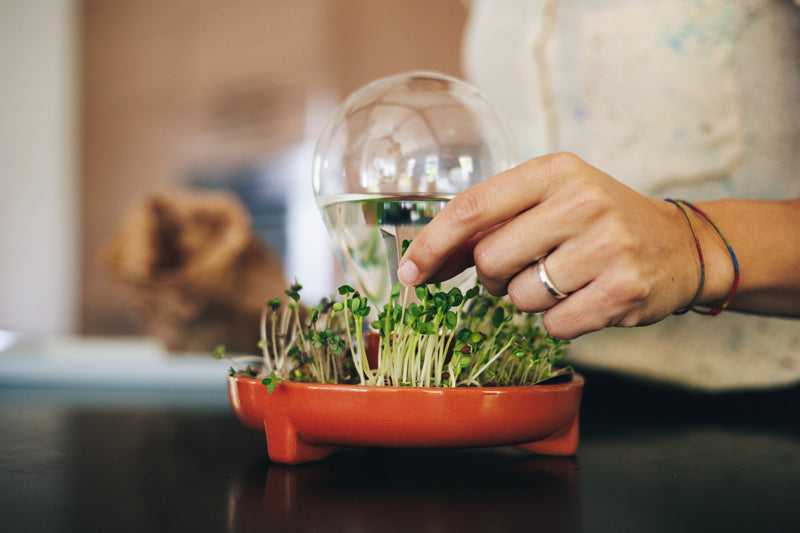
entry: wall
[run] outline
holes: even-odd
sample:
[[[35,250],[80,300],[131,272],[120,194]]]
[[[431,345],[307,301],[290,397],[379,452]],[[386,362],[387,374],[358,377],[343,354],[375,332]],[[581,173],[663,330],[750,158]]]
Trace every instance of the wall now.
[[[78,200],[75,172],[75,93],[76,65],[75,59],[77,26],[75,3],[70,0],[4,0],[0,5],[0,149],[0,330],[50,334],[72,332],[77,326],[77,210]]]
[[[136,333],[142,326],[119,287],[110,279],[102,264],[103,252],[122,213],[142,194],[186,181],[192,175],[252,168],[265,159],[280,158],[312,143],[334,106],[355,88],[384,75],[415,69],[431,69],[459,76],[460,37],[467,10],[462,0],[383,2],[360,0],[237,1],[189,0],[160,1],[86,0],[82,10],[82,137],[81,168],[84,208],[81,226],[83,266],[81,276],[81,331],[89,333]],[[304,170],[293,170],[284,179],[309,182],[311,158]]]

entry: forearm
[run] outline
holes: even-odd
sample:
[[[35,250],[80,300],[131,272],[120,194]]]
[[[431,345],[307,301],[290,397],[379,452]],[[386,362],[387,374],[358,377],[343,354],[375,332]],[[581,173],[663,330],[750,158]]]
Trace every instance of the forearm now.
[[[784,201],[724,200],[696,203],[717,225],[725,235],[736,254],[739,263],[740,279],[738,291],[728,309],[764,314],[800,316],[800,199]],[[732,260],[722,240],[711,225],[695,214],[706,266],[706,285],[700,302],[705,305],[715,305],[724,301],[732,288],[733,278]]]

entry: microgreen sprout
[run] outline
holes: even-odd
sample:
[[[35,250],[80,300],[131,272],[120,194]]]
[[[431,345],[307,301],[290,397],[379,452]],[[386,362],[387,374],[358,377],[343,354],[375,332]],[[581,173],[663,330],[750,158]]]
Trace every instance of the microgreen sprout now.
[[[301,285],[296,283],[284,293],[289,299],[284,302],[279,299],[270,300],[264,307],[261,318],[261,338],[259,342],[264,361],[262,382],[272,390],[282,381],[300,381],[325,383],[348,382],[351,376],[347,355],[348,349],[342,335],[349,332],[341,303],[323,299],[313,309],[304,309],[300,302]]]
[[[219,360],[225,360],[231,363],[231,366],[228,372],[231,377],[238,375],[242,375],[246,377],[254,377],[258,375],[258,373],[249,363],[243,368],[240,363],[229,356],[225,345],[220,344],[215,348],[214,355],[214,359]]]
[[[264,362],[258,375],[271,393],[283,381],[426,387],[470,387],[534,385],[571,369],[555,369],[567,342],[550,337],[542,326],[539,315],[520,312],[508,299],[491,296],[478,285],[464,291],[456,287],[443,291],[439,285],[410,288],[395,284],[388,301],[378,313],[375,320],[367,322],[372,312],[368,300],[347,284],[338,288],[338,299],[323,299],[314,308],[304,308],[300,302],[301,285],[296,283],[286,292],[287,300],[273,299],[266,304],[262,313],[260,346]],[[378,338],[377,359],[371,366],[365,336],[373,330]],[[250,367],[244,371],[230,372],[257,376]],[[226,355],[222,346],[215,355]]]
[[[419,302],[405,305],[409,291],[397,285],[392,292],[392,298],[371,325],[380,336],[378,368],[363,377],[368,384],[380,385],[439,387],[531,385],[553,377],[553,364],[562,357],[564,342],[550,337],[540,325],[538,315],[519,312],[508,300],[485,294],[478,285],[463,293],[458,287],[445,292],[439,289],[432,292],[429,286],[415,287],[415,294]],[[402,290],[403,303],[397,303]]]

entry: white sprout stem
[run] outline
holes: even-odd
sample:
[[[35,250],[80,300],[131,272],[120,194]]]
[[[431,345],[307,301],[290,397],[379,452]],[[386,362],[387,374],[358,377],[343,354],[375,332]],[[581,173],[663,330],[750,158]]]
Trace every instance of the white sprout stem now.
[[[354,313],[354,321],[356,328],[356,338],[358,350],[359,367],[361,371],[361,384],[369,384],[372,380],[373,375],[369,368],[369,364],[364,343],[363,334],[363,317],[356,317]]]
[[[377,357],[378,367],[376,371],[375,377],[376,385],[380,386],[385,384],[385,377],[387,373],[387,366],[390,366],[389,358],[384,355],[384,343],[382,338],[378,345],[378,350]]]
[[[272,315],[270,316],[271,328],[272,358],[277,366],[277,360],[279,352],[277,346],[277,342],[276,340],[278,336],[276,332],[276,326],[277,318],[275,314],[277,311],[273,311]]]
[[[360,366],[360,360],[356,353],[356,346],[354,346],[348,318],[349,308],[349,299],[347,294],[344,295],[343,313],[345,324],[345,328],[353,362],[359,375],[361,385],[365,384],[364,376]],[[354,325],[356,321],[354,313],[353,317]]]
[[[442,367],[444,363],[444,360],[442,352],[443,346],[442,332],[446,329],[446,325],[444,322],[444,315],[438,329],[439,334],[436,335],[436,339],[434,345],[434,355],[433,359],[434,369],[434,386],[441,386]]]
[[[409,338],[413,335],[413,330],[410,326],[403,325],[401,328],[399,338],[395,340],[394,354],[398,368],[398,372],[401,372],[401,376],[399,379],[404,382],[408,382],[410,369],[408,352],[412,343]]]
[[[469,383],[477,383],[477,377],[481,374],[490,366],[506,351],[513,341],[510,340],[499,350],[483,365],[476,371],[472,372],[471,373],[468,379]]]
[[[425,352],[423,370],[423,382],[424,386],[430,386],[431,382],[432,367],[436,353],[435,353],[438,337],[434,338],[434,335],[425,335],[424,339],[425,343]]]
[[[261,345],[263,357],[267,375],[271,374],[274,370],[272,358],[269,352],[266,331],[266,325],[268,304],[262,310],[260,322],[260,327]]]

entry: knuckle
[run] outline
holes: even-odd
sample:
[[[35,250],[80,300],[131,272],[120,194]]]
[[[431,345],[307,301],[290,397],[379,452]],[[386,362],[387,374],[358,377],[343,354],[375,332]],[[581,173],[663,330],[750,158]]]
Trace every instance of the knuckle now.
[[[504,278],[503,270],[497,255],[490,245],[486,244],[485,239],[476,245],[473,251],[473,260],[477,268],[486,279],[496,280]]]
[[[640,304],[644,303],[649,299],[651,292],[649,285],[646,283],[639,281],[638,283],[632,284],[627,288],[626,296],[629,304]]]
[[[558,314],[553,310],[549,310],[542,316],[542,323],[546,331],[553,337],[564,340],[572,340],[580,335],[574,324],[570,324],[560,318]]]
[[[487,195],[482,193],[475,188],[471,188],[464,191],[448,202],[445,208],[447,210],[451,224],[457,227],[462,226],[472,227],[478,222],[483,214],[487,211],[488,207]]]
[[[637,276],[631,271],[635,268],[632,263],[637,248],[634,239],[631,238],[627,232],[617,227],[617,225],[612,223],[597,235],[593,245],[600,255],[616,263],[619,277],[625,278]]]
[[[427,259],[434,256],[433,255],[436,251],[435,241],[429,236],[428,232],[423,231],[414,238],[406,253],[406,256],[412,258],[419,268],[427,266]]]
[[[639,309],[635,309],[625,314],[622,318],[617,325],[620,327],[635,327],[643,323],[644,316],[643,312]]]
[[[497,280],[493,278],[487,278],[483,272],[480,269],[476,268],[476,273],[479,281],[490,294],[494,296],[504,296],[507,292],[507,283],[505,283],[501,280]]]
[[[545,156],[545,163],[553,174],[572,174],[576,172],[585,165],[585,164],[581,158],[572,152],[558,152]]]
[[[563,311],[564,307],[555,307],[545,312],[542,318],[542,323],[544,327],[550,335],[556,338],[564,340],[572,340],[585,334],[602,329],[606,324],[599,321],[597,315],[579,315],[575,316]]]
[[[646,280],[639,270],[631,266],[626,267],[624,266],[617,270],[615,275],[610,284],[609,292],[613,300],[619,302],[619,305],[627,310],[629,310],[646,302],[650,297],[652,293],[650,285]]]
[[[508,287],[508,297],[512,304],[520,311],[530,313],[540,311],[541,309],[535,305],[529,290],[520,283],[515,283],[512,281]]]
[[[614,200],[608,193],[602,185],[594,181],[586,180],[579,180],[570,192],[570,212],[578,214],[587,220],[596,220],[604,216],[614,213],[616,205]]]
[[[437,251],[439,246],[437,241],[429,234],[420,233],[412,242],[411,246],[414,246],[417,256],[421,256],[426,257],[431,256]]]
[[[508,298],[515,307],[524,313],[537,313],[544,310],[544,307],[536,304],[528,291],[515,286],[509,285],[508,290]]]
[[[594,226],[591,239],[589,240],[590,252],[593,256],[601,258],[615,265],[615,270],[620,271],[624,275],[638,275],[637,259],[641,254],[641,240],[631,228],[624,217],[611,214]]]

